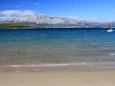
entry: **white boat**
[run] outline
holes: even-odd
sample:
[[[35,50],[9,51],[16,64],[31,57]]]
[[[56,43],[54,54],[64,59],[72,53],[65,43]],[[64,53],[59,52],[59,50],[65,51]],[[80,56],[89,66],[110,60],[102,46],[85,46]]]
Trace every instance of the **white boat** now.
[[[113,32],[115,30],[111,29],[108,29],[107,32]]]

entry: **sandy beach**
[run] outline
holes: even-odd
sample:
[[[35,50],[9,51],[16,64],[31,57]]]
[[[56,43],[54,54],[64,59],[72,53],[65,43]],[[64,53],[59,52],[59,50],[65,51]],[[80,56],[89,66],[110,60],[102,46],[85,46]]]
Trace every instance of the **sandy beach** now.
[[[44,73],[40,72],[22,72],[18,73],[14,72],[1,72],[0,75],[0,86],[114,86],[115,84],[115,70],[109,70],[111,71],[106,70],[102,71],[82,72],[42,72]]]

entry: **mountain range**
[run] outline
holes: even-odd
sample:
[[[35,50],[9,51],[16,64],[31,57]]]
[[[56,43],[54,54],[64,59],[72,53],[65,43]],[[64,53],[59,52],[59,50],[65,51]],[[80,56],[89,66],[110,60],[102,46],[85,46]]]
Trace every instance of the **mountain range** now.
[[[27,25],[32,28],[107,28],[112,25],[112,27],[115,27],[115,23],[113,22],[104,23],[106,22],[102,23],[104,22],[94,22],[79,20],[72,18],[65,17],[51,16],[41,14],[35,13],[31,15],[18,16],[20,15],[16,16],[18,15],[12,16],[4,16],[0,17],[0,24],[22,24]]]

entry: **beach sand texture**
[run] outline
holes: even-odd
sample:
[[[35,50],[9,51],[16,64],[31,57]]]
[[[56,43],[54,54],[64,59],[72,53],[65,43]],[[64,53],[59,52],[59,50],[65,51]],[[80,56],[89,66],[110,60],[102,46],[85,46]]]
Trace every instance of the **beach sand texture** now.
[[[115,84],[115,71],[95,71],[91,72],[43,72],[45,73],[37,72],[22,72],[18,73],[8,72],[5,73],[5,72],[2,73],[1,71],[0,76],[0,86],[114,86]]]

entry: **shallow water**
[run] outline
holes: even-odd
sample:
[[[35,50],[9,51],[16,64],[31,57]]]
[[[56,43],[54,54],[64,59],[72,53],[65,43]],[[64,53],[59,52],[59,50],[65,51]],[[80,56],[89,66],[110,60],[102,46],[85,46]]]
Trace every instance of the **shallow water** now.
[[[37,65],[46,64],[67,64],[89,62],[96,62],[100,61],[108,62],[112,61],[113,63],[115,60],[115,32],[109,33],[107,33],[106,29],[49,29],[23,30],[12,30],[8,29],[10,30],[0,30],[0,65],[29,65],[33,64]]]

